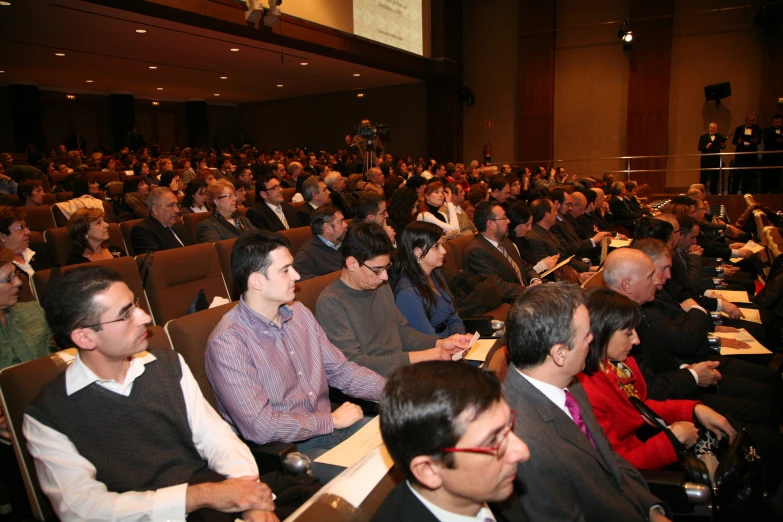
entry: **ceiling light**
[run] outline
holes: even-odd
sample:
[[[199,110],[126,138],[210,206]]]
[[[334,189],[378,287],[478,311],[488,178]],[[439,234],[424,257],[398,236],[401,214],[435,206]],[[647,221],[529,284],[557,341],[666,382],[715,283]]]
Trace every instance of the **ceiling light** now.
[[[219,97],[221,95],[219,93],[215,93],[214,95],[215,97]]]
[[[280,88],[284,86],[283,84],[277,84],[277,87]]]
[[[355,77],[359,77],[360,75],[360,73],[354,73],[353,76]]]
[[[95,81],[91,80],[86,80],[86,83],[92,83]]]
[[[157,66],[149,66],[149,69],[153,70],[157,69]]]
[[[75,95],[71,94],[67,94],[66,97],[67,99],[74,100],[76,98]]]
[[[159,106],[159,102],[157,101],[153,101],[152,104],[154,106]]]
[[[161,91],[164,89],[162,87],[158,87],[157,90]]]
[[[55,56],[62,57],[66,56],[65,55],[65,53],[55,53]]]
[[[0,1],[0,6],[10,6],[11,4],[11,2],[7,1]]]
[[[4,70],[0,70],[0,74],[1,74],[6,72]]]
[[[229,78],[226,76],[221,76],[220,78],[221,80],[225,80]]]
[[[364,97],[364,93],[357,93],[357,97]]]
[[[309,65],[308,64],[308,62],[300,62],[300,65],[305,66]]]
[[[146,30],[142,29],[137,29],[136,32],[140,34],[143,34],[147,32]]]
[[[235,52],[237,52],[241,49],[237,48],[231,48],[230,51]]]

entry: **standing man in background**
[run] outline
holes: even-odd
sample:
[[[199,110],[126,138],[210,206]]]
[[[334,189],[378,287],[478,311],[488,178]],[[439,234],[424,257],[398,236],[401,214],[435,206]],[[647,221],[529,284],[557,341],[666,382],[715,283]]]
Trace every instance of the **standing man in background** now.
[[[716,122],[711,122],[708,127],[708,133],[703,134],[699,140],[698,149],[702,154],[700,161],[700,165],[701,169],[719,168],[721,163],[721,156],[717,155],[725,149],[727,138],[718,133],[718,126]],[[702,170],[700,174],[700,183],[706,186],[709,178],[709,186],[710,194],[718,194],[718,185],[719,171],[715,170]]]
[[[757,116],[754,112],[745,116],[745,125],[738,126],[735,130],[732,142],[736,147],[736,153],[757,152],[759,143],[761,139],[761,129],[756,123]],[[742,154],[735,157],[735,166],[748,168],[747,170],[735,170],[731,187],[731,194],[736,194],[740,186],[740,180],[742,180],[742,191],[746,193],[752,191],[753,173],[755,172],[747,167],[756,167],[757,154]]]
[[[778,153],[767,153],[762,155],[762,165],[768,168],[763,171],[762,179],[763,181],[762,192],[767,193],[780,193],[780,187],[781,167],[783,167],[783,131],[781,128],[783,124],[783,116],[779,114],[772,117],[772,126],[763,130],[764,151],[775,151]]]

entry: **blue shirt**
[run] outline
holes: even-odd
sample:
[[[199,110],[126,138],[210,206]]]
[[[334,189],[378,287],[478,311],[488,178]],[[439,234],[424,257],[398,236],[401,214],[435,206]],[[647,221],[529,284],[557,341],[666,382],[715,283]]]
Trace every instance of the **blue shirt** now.
[[[436,283],[438,293],[430,311],[430,316],[428,320],[423,300],[418,291],[413,288],[407,276],[402,276],[395,287],[395,303],[411,327],[425,334],[436,335],[444,338],[456,333],[465,334],[465,327],[458,315],[452,299],[446,290],[442,288]],[[445,322],[447,323],[447,328],[438,334],[434,327]]]

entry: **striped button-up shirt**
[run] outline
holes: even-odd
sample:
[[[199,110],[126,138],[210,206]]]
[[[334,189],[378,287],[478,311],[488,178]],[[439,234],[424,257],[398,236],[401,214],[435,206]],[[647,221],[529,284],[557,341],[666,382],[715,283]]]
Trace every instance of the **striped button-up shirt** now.
[[[378,401],[386,380],[371,370],[348,361],[339,349],[333,346],[308,308],[297,302],[279,307],[280,326],[260,315],[242,301],[226,314],[210,336],[205,356],[206,373],[215,393],[220,414],[244,439],[260,444],[272,441],[295,442],[330,433],[334,430],[328,393],[329,385],[352,397]]]

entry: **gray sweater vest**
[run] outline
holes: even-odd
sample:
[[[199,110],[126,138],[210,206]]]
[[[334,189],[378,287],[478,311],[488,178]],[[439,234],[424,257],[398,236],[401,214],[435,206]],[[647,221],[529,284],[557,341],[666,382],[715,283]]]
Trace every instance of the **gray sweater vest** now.
[[[108,390],[94,383],[71,395],[65,393],[65,371],[47,385],[28,408],[27,413],[40,422],[68,437],[80,453],[97,468],[96,479],[106,485],[109,491],[121,493],[128,491],[147,491],[189,482],[198,482],[209,472],[208,465],[195,448],[187,416],[185,401],[180,384],[182,373],[177,353],[172,350],[151,350],[158,360],[146,364],[144,373],[135,380],[130,395],[126,397]]]

